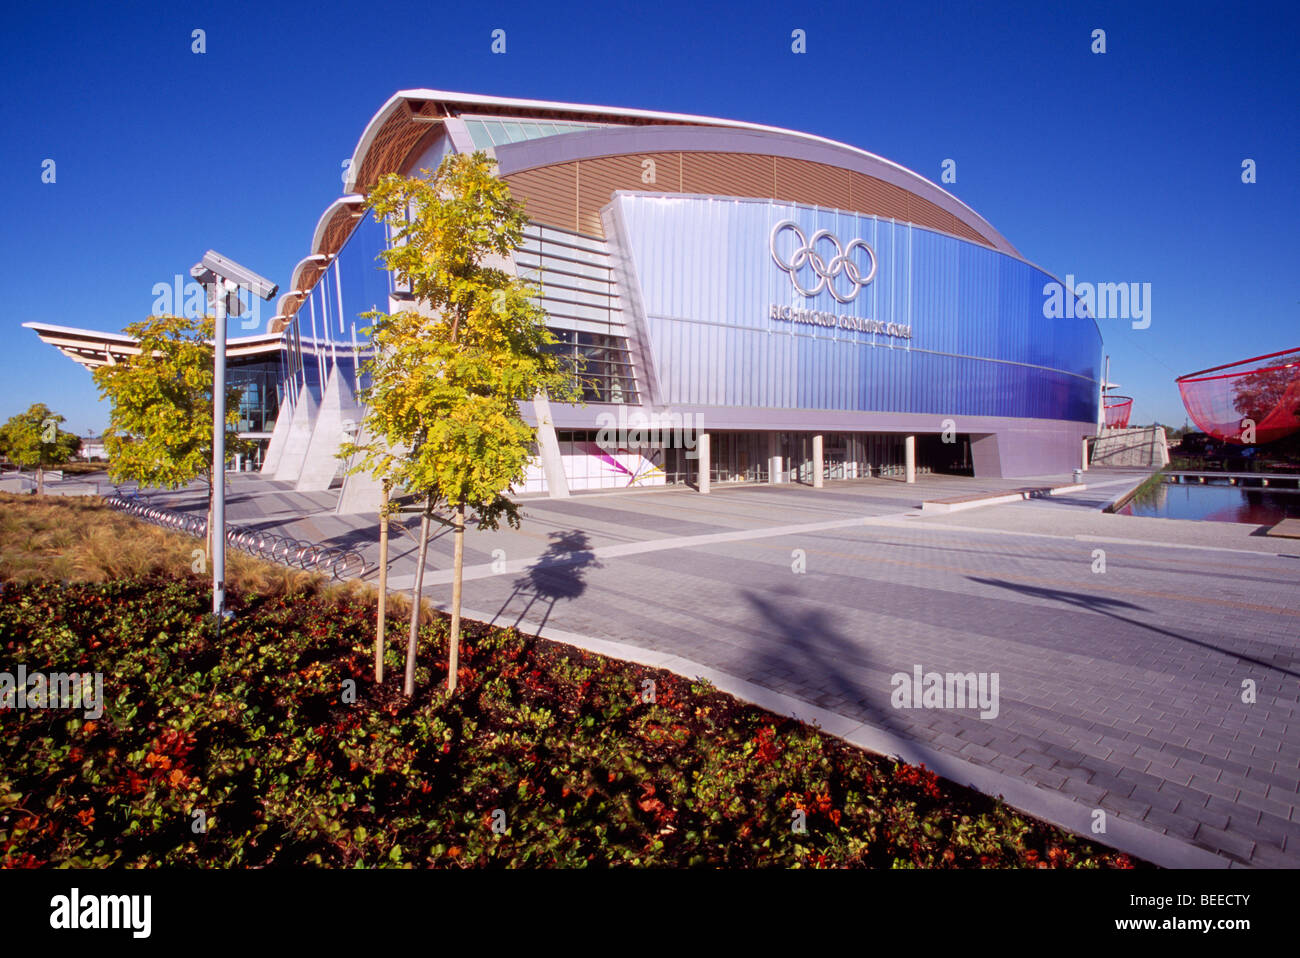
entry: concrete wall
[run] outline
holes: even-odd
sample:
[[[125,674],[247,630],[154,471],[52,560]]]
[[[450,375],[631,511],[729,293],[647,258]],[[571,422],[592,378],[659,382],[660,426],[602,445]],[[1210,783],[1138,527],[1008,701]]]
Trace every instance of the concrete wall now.
[[[1091,444],[1090,466],[1132,467],[1158,469],[1168,465],[1169,459],[1166,434],[1162,426],[1151,426],[1138,428],[1108,429]]]

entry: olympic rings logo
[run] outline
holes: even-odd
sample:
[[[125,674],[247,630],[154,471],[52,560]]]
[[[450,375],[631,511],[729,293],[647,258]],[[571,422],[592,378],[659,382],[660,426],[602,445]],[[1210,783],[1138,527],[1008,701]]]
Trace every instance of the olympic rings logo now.
[[[770,248],[773,259],[779,268],[789,276],[793,286],[804,297],[811,298],[826,288],[839,303],[846,304],[854,300],[862,288],[873,280],[877,269],[877,259],[871,247],[862,239],[853,239],[846,248],[830,230],[820,229],[808,239],[795,221],[783,220],[773,228],[770,238]],[[777,248],[778,235],[785,229],[792,231],[799,244],[788,262],[783,260]],[[810,289],[805,289],[799,282],[798,273],[805,266],[810,266],[817,277],[817,283]],[[853,254],[858,248],[865,250],[870,259],[870,269],[864,278]],[[834,247],[834,255],[827,261],[815,248],[822,241],[829,241]],[[843,273],[851,285],[850,291],[843,295],[833,281]]]

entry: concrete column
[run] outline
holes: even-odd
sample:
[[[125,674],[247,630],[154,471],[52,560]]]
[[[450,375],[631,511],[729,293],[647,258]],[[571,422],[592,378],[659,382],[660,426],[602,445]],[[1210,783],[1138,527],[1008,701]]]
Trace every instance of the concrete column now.
[[[270,441],[264,455],[260,471],[269,475],[274,475],[278,467],[291,427],[295,407],[286,393],[280,405]]]
[[[379,510],[382,498],[382,483],[365,470],[345,476],[335,510],[336,514],[376,514]],[[356,443],[362,446],[368,445],[372,438],[363,421],[358,428]],[[392,449],[395,455],[402,455],[406,450],[399,448]]]
[[[354,423],[361,418],[361,411],[353,395],[351,379],[336,366],[329,374],[300,469],[295,491],[327,491],[344,465],[337,455],[342,443],[349,438],[344,431],[346,422]]]
[[[813,488],[824,488],[824,448],[823,435],[817,433],[813,438]]]
[[[1082,437],[1082,445],[1081,468],[1087,470],[1089,466],[1088,455],[1088,437]]]
[[[782,481],[780,475],[783,463],[780,453],[779,433],[768,433],[768,439],[769,461],[768,465],[769,471],[769,483],[778,483]]]
[[[905,440],[905,482],[910,484],[916,482],[916,439],[915,435],[906,435]]]
[[[548,398],[540,392],[533,400],[535,417],[537,422],[536,434],[539,454],[546,479],[548,495],[553,498],[567,498],[569,492],[556,430],[553,422]]]
[[[303,386],[293,410],[290,427],[274,477],[277,480],[297,483],[310,442],[318,412],[318,404],[306,386]]]
[[[701,432],[698,437],[697,449],[698,455],[697,461],[698,477],[698,491],[702,494],[710,494],[711,457],[710,450],[710,435],[705,432]]]

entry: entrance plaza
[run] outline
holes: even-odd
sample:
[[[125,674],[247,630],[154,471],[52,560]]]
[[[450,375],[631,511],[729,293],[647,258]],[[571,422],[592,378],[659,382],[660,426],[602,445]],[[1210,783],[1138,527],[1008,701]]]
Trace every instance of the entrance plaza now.
[[[1066,474],[1014,480],[922,475],[911,485],[889,477],[806,484],[715,484],[707,497],[687,487],[524,499],[522,529],[467,533],[464,606],[469,617],[522,628],[611,655],[710,679],[721,688],[779,712],[796,715],[866,748],[923,763],[947,778],[1005,798],[1024,811],[1088,835],[1105,812],[1101,841],[1169,866],[1300,866],[1300,542],[1260,535],[1256,526],[1107,515],[1101,508],[1145,478],[1145,472],[1091,470],[1079,490]],[[378,534],[375,516],[336,514],[338,490],[303,492],[259,474],[229,476],[228,521],[234,525],[362,551],[374,582]],[[921,502],[1006,492],[1028,486],[1065,488],[1058,494],[946,513],[920,510]],[[451,536],[434,531],[424,595],[439,605],[450,601]],[[410,589],[414,568],[414,535],[393,534],[389,588]],[[149,496],[155,504],[201,512],[206,496],[198,488]],[[970,677],[970,698],[953,700],[953,677]],[[998,697],[993,709],[975,701],[975,688]],[[932,673],[946,686],[929,695]]]

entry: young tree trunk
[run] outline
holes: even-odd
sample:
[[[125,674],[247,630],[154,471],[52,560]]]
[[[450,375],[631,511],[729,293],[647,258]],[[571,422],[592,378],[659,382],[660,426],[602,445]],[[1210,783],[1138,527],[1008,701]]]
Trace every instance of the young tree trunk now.
[[[462,583],[465,518],[465,504],[462,502],[457,505],[453,519],[454,541],[453,578],[450,637],[450,645],[448,679],[448,691],[455,692],[457,685],[458,659],[460,630]]]
[[[416,663],[416,653],[424,569],[427,557],[430,519],[429,514],[432,507],[432,497],[427,501],[420,528],[418,560],[412,594],[412,607],[405,670],[404,693],[408,698],[413,697]]]
[[[386,480],[382,486],[380,512],[380,536],[377,627],[375,647],[375,682],[382,685],[384,668],[384,651],[386,620],[386,604],[388,561],[388,549],[389,531],[388,526],[389,486]]]
[[[451,656],[447,660],[447,692],[456,692],[456,673],[460,665],[460,574],[465,566],[465,505],[462,501],[456,508],[456,512],[452,520],[452,529],[454,529],[455,545],[451,566]]]

